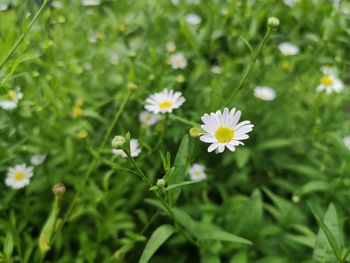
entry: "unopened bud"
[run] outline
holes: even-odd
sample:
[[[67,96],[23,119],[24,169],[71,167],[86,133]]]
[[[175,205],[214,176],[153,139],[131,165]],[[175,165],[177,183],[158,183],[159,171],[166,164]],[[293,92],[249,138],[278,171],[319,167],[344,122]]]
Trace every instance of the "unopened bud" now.
[[[300,197],[296,195],[293,195],[292,200],[295,204],[296,203],[300,202]]]
[[[166,185],[166,181],[163,179],[158,179],[157,182],[157,184],[156,184],[158,188],[164,188]]]
[[[275,17],[269,17],[268,20],[267,25],[272,28],[278,27],[280,23],[279,19]]]
[[[134,83],[130,83],[132,82],[128,83],[127,88],[129,92],[133,92],[137,90],[138,88],[138,86]]]
[[[60,197],[62,197],[65,192],[66,189],[65,188],[64,184],[60,183],[56,184],[55,184],[52,189],[53,192],[55,196]]]
[[[115,136],[112,141],[112,147],[115,149],[120,149],[126,141],[125,137],[121,136]]]
[[[192,127],[189,131],[190,136],[193,138],[198,138],[201,134],[202,130],[198,127]]]

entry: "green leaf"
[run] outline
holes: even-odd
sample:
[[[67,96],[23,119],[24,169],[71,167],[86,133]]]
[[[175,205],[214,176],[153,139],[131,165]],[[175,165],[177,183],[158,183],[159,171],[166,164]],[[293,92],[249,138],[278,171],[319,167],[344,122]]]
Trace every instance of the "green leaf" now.
[[[297,140],[295,139],[277,138],[279,139],[268,140],[263,143],[262,143],[256,148],[259,150],[263,150],[276,149],[286,147],[291,145],[297,142]]]
[[[184,181],[186,172],[187,159],[188,157],[189,139],[187,135],[186,134],[183,138],[176,156],[175,158],[174,165],[175,169],[173,173],[171,174],[167,174],[164,178],[166,181],[168,185],[180,183]],[[169,193],[169,202],[173,205],[179,197],[181,192],[181,188],[177,188]]]
[[[320,229],[317,236],[315,244],[314,249],[313,259],[320,262],[336,262],[337,260],[342,263],[342,253],[340,247],[343,243],[341,236],[340,229],[338,223],[338,219],[336,210],[333,204],[330,204],[324,216],[324,219],[322,220],[309,203],[309,206],[320,226]]]
[[[200,240],[208,240],[225,241],[235,243],[237,244],[252,245],[252,242],[246,239],[230,233],[222,230],[211,230],[205,231],[205,229],[202,230],[204,231],[202,231],[197,234],[197,238]]]
[[[174,227],[170,225],[162,225],[155,230],[148,241],[139,261],[139,263],[147,263],[160,246],[172,235],[175,231]]]
[[[12,253],[13,253],[14,243],[13,237],[11,233],[9,232],[8,231],[4,242],[4,254],[7,259],[11,259]]]
[[[170,191],[168,190],[173,190],[180,187],[192,184],[200,183],[203,181],[183,181],[183,182],[176,184],[169,185],[163,192]]]

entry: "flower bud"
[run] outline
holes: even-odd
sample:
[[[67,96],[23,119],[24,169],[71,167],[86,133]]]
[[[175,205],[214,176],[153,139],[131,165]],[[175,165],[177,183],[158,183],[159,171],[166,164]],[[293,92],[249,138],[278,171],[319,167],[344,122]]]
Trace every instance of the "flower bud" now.
[[[121,136],[115,136],[112,141],[112,147],[115,149],[120,149],[126,141],[125,137]]]
[[[64,184],[60,183],[56,184],[55,184],[52,189],[53,192],[56,197],[62,197],[65,192],[66,189],[65,188]]]
[[[129,84],[128,82],[127,88],[129,92],[133,92],[137,90],[138,88],[138,86],[134,83],[130,82]]]
[[[157,184],[156,184],[158,188],[164,188],[166,185],[166,181],[163,179],[158,179],[157,182]]]
[[[274,17],[270,17],[269,16],[268,21],[267,23],[268,27],[275,28],[279,26],[280,22],[278,18]]]
[[[294,203],[299,203],[300,201],[300,197],[296,195],[293,195],[292,200]]]
[[[189,131],[190,136],[193,138],[198,138],[201,134],[202,130],[198,127],[192,127]]]

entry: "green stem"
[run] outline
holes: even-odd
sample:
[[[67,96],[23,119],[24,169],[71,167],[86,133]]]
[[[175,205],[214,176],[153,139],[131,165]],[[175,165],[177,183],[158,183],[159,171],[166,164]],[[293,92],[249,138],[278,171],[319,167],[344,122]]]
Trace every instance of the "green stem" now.
[[[197,127],[201,126],[199,124],[188,120],[182,117],[172,114],[170,116],[171,119],[179,121],[188,125]]]
[[[94,157],[85,175],[82,183],[80,187],[76,193],[70,206],[65,214],[63,218],[62,223],[57,230],[54,235],[51,243],[53,243],[55,238],[67,221],[75,207],[76,203],[77,203],[82,192],[86,184],[92,173],[95,169],[97,165],[97,163],[100,158],[100,156],[111,134],[114,127],[125,107],[127,103],[130,98],[131,94],[132,93],[128,92],[119,109],[107,130],[97,153]]]
[[[42,13],[44,10],[48,2],[48,0],[44,0],[44,1],[40,8],[34,17],[31,21],[29,25],[26,29],[21,35],[12,48],[0,65],[0,70],[10,58],[16,50],[21,43],[25,38],[29,32],[33,25]]]
[[[257,59],[261,52],[272,31],[272,27],[267,27],[267,30],[263,39],[257,51],[251,61],[250,64],[246,70],[239,83],[237,88],[233,91],[226,103],[225,105],[229,105],[231,102],[243,87],[249,75],[255,64]]]

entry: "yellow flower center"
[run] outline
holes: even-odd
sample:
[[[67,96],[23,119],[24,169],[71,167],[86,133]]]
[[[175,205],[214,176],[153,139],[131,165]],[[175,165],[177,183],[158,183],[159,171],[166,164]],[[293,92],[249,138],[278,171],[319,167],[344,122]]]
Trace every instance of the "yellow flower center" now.
[[[321,83],[324,85],[329,86],[333,84],[334,83],[333,79],[329,76],[325,76],[321,78]]]
[[[23,181],[21,180],[25,179],[25,173],[21,171],[17,172],[16,172],[15,176],[15,180],[18,181]]]
[[[203,174],[199,171],[195,171],[194,174],[194,176],[198,177],[202,175]]]
[[[234,136],[234,130],[231,128],[226,127],[222,126],[220,126],[215,132],[215,136],[218,141],[222,143],[224,143],[228,142],[232,140]]]
[[[14,91],[9,91],[7,95],[8,95],[8,96],[11,100],[15,101],[17,97],[17,93]]]
[[[161,108],[159,109],[168,109],[172,107],[173,105],[174,104],[170,101],[165,101],[161,103],[160,103],[159,107]]]
[[[82,116],[83,114],[83,109],[79,106],[74,106],[72,112],[73,117],[78,118]]]

